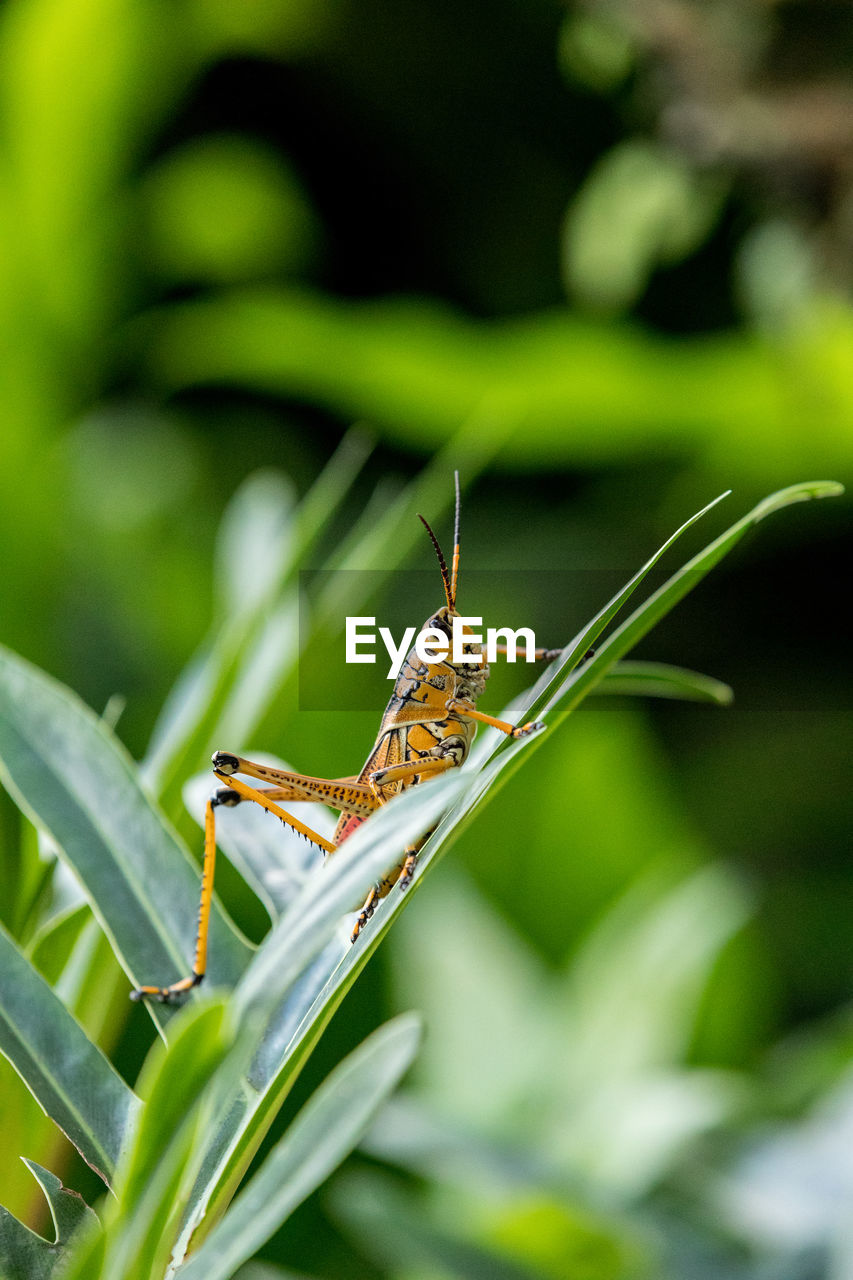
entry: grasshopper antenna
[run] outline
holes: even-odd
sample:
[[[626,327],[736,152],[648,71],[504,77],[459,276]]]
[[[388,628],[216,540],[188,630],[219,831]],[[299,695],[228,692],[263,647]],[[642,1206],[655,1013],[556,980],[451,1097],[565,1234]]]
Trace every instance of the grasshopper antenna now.
[[[451,591],[450,578],[445,560],[436,536],[425,518],[418,512],[418,517],[424,525],[429,535],[438,558],[448,606],[452,611],[454,607]]]
[[[455,494],[454,546],[450,587],[450,600],[451,608],[455,609],[457,590],[458,573],[460,553],[460,489],[459,474],[458,470],[454,472]]]

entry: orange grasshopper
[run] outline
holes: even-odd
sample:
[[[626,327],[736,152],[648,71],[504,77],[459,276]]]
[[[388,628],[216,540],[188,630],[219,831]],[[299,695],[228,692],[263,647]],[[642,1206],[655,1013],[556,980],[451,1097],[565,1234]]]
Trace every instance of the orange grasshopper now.
[[[358,776],[330,779],[316,778],[252,762],[229,752],[216,751],[212,758],[214,776],[225,785],[213,793],[206,805],[201,897],[194,960],[191,975],[166,987],[143,986],[131,992],[131,998],[172,1002],[201,983],[205,975],[216,848],[215,811],[219,805],[234,806],[246,800],[257,803],[330,855],[379,807],[403,790],[465,762],[479,722],[519,739],[542,727],[538,721],[514,726],[475,709],[490,672],[480,643],[463,641],[463,653],[475,661],[455,663],[449,658],[424,663],[413,646],[402,665],[370,755]],[[423,624],[422,631],[437,631],[451,638],[458,581],[460,497],[457,473],[453,559],[450,573],[437,539],[424,517],[420,516],[434,546],[441,572],[446,603]],[[351,934],[353,943],[379,903],[398,882],[402,891],[411,883],[422,841],[406,848],[400,861],[370,891]],[[341,812],[331,842],[278,806],[279,802],[321,802]],[[271,785],[254,788],[234,776],[239,773]],[[536,658],[553,659],[561,650],[536,650]],[[466,625],[462,634],[473,634]]]

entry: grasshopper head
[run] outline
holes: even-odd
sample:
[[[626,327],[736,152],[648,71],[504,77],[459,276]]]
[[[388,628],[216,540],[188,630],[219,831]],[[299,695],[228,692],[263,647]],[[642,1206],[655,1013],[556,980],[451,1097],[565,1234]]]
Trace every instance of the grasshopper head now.
[[[453,620],[457,615],[455,608],[444,605],[432,616],[424,623],[422,630],[432,630],[437,631],[446,635],[452,638],[452,628]]]

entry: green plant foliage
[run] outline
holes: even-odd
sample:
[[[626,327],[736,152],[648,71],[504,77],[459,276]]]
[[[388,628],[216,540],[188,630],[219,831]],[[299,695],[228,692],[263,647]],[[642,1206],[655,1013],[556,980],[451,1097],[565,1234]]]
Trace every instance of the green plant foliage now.
[[[682,516],[731,483],[740,512],[801,474],[846,474],[853,455],[853,180],[849,157],[850,44],[846,6],[721,1],[425,4],[412,0],[7,0],[0,11],[0,782],[0,1163],[0,1275],[161,1280],[223,1231],[251,1248],[252,1162],[288,1148],[282,1119],[376,1024],[413,1005],[433,1023],[408,1093],[377,1119],[370,1150],[397,1168],[392,1180],[355,1158],[333,1194],[312,1196],[238,1273],[243,1280],[404,1280],[521,1274],[577,1280],[833,1280],[852,1271],[847,1228],[850,915],[848,639],[835,629],[850,507],[794,513],[746,545],[760,507],[656,592],[664,565],[599,607]],[[515,745],[482,731],[466,771],[394,806],[320,872],[315,851],[245,805],[222,815],[210,984],[181,1011],[130,1006],[127,986],[186,974],[198,901],[199,819],[213,748],[266,749],[314,774],[352,773],[366,756],[386,690],[379,672],[325,670],[343,613],[377,613],[424,554],[419,509],[439,528],[458,467],[462,476],[465,608],[475,568],[533,570],[521,598],[483,597],[490,623],[512,612],[567,652],[526,694],[520,668],[493,670],[486,710],[540,708],[547,732]],[[390,897],[354,950],[340,921],[403,832],[436,822],[413,893]],[[647,643],[647,630],[743,536],[736,555]],[[322,715],[303,705],[307,651],[325,683]],[[432,865],[453,840],[468,879]],[[537,568],[568,572],[558,594]],[[596,658],[575,665],[594,633]]]
[[[721,682],[695,672],[661,663],[624,661],[611,671],[602,683],[600,692],[637,694],[709,702],[718,705],[727,705],[732,701],[733,693],[730,687]]]
[[[3,695],[0,737],[4,781],[61,850],[89,892],[103,926],[121,959],[137,974],[159,971],[181,976],[186,962],[174,938],[192,935],[197,907],[197,881],[190,856],[145,796],[132,763],[107,727],[70,693],[7,651],[0,653]],[[244,965],[249,951],[221,916],[213,922],[214,948],[220,952],[213,980],[234,981]]]
[[[165,1274],[214,1274],[226,1280],[350,1150],[415,1053],[417,1028],[405,1019],[379,1033],[337,1070],[233,1202],[253,1158],[329,1019],[430,866],[543,737],[511,742],[491,731],[482,735],[466,766],[402,795],[364,824],[328,863],[307,871],[286,841],[281,854],[297,890],[280,897],[269,891],[271,852],[266,846],[242,859],[251,883],[262,889],[277,919],[254,955],[221,915],[213,935],[212,991],[181,1010],[149,1010],[169,1045],[154,1044],[132,1095],[46,982],[5,936],[2,1048],[46,1111],[115,1186],[100,1228],[90,1223],[66,1263],[66,1280],[158,1280]],[[157,809],[112,731],[55,682],[6,651],[0,662],[0,759],[8,787],[76,872],[123,968],[132,982],[170,979],[184,969],[198,889],[187,853]],[[666,1038],[686,1023],[678,1009],[695,1002],[712,958],[740,920],[738,900],[722,882],[709,890],[708,873],[655,905],[647,922],[633,907],[573,970],[566,991],[578,1045],[577,1081],[568,1091],[582,1117],[583,1080],[601,1082],[606,1053],[616,1071],[612,1084],[628,1111],[646,1072],[664,1069],[685,1047]],[[241,687],[255,648],[244,639],[280,597],[294,528],[312,537],[303,508],[282,517],[282,490],[276,479],[262,476],[240,494],[226,525],[219,555],[228,628],[240,622],[240,641],[207,653],[228,653],[203,684],[184,680],[160,734],[161,784],[188,741],[216,717],[207,699]],[[661,556],[705,511],[685,523],[569,644],[533,689],[504,714],[545,713],[549,731],[592,690],[620,677],[619,659],[763,517],[796,501],[838,493],[839,486],[823,482],[794,486],[765,500],[670,577],[601,641],[600,637]],[[630,1172],[645,1186],[668,1163],[670,1150],[720,1114],[721,1099],[698,1077],[670,1090],[669,1147],[658,1142]],[[386,898],[357,947],[350,946],[343,920],[406,844],[431,829],[411,892]],[[88,926],[76,906],[37,933],[33,951],[49,976],[62,975],[85,943]],[[619,688],[726,698],[718,685],[692,673],[642,664],[628,669]],[[38,1243],[7,1214],[9,1269],[20,1268]],[[257,545],[281,547],[254,582],[241,580],[234,567]],[[658,997],[658,1018],[624,984],[626,970]],[[590,1151],[610,1179],[610,1161],[598,1124],[589,1135]],[[400,503],[408,508],[436,483],[430,472]],[[364,543],[384,558],[389,534],[371,530]],[[493,989],[503,998],[519,986],[508,970]],[[577,1152],[586,1142],[579,1121],[572,1128]],[[518,992],[518,1015],[537,1001]],[[506,1260],[505,1274],[522,1274],[524,1265]],[[709,895],[719,903],[715,914],[703,910]],[[266,675],[271,685],[282,678],[278,666]]]
[[[70,1238],[78,1229],[91,1230],[97,1226],[95,1215],[78,1194],[65,1188],[57,1177],[33,1162],[25,1160],[25,1164],[40,1186],[48,1203],[55,1234],[54,1241],[48,1241],[25,1227],[0,1205],[0,1264],[4,1280],[47,1280],[65,1256]]]
[[[85,1160],[107,1181],[111,1179],[120,1151],[137,1109],[137,1100],[104,1056],[89,1039],[47,983],[17,949],[5,931],[0,931],[0,988],[0,1047],[45,1111],[76,1146]]]
[[[680,260],[702,243],[717,216],[723,193],[718,181],[698,179],[684,160],[654,144],[630,142],[610,151],[587,179],[569,214],[564,243],[564,266],[568,287],[596,310],[624,310],[638,298],[657,264]]]
[[[240,1263],[250,1258],[295,1207],[332,1172],[361,1137],[373,1113],[398,1082],[415,1057],[420,1036],[419,1019],[405,1015],[374,1034],[336,1068],[295,1121],[217,1228],[181,1270],[186,1280],[228,1280]]]
[[[633,1200],[671,1166],[675,1152],[695,1134],[718,1123],[738,1098],[733,1079],[719,1073],[687,1071],[681,1066],[702,993],[724,945],[746,923],[750,904],[742,887],[723,868],[710,866],[682,880],[657,872],[649,875],[611,909],[561,974],[554,975],[530,956],[470,886],[458,885],[447,910],[426,892],[422,914],[438,946],[428,965],[407,925],[402,926],[401,994],[422,1004],[440,1045],[450,1045],[451,1053],[424,1051],[416,1076],[427,1119],[419,1136],[415,1116],[398,1102],[388,1122],[372,1132],[370,1150],[404,1160],[423,1172],[437,1153],[430,1143],[430,1128],[441,1116],[461,1126],[456,1141],[458,1157],[473,1177],[478,1164],[473,1134],[495,1146],[510,1142],[521,1156],[516,1171],[538,1169],[541,1184],[571,1186],[581,1174],[585,1185],[596,1185],[612,1202]],[[478,986],[478,955],[498,980],[478,996],[479,1015],[475,1024],[466,1014]],[[466,1064],[462,1079],[448,1071],[451,1063]],[[648,1118],[648,1127],[630,1131],[637,1116]],[[621,1158],[626,1142],[633,1153],[630,1164]],[[448,997],[455,988],[465,995],[457,1004]],[[491,1084],[487,1094],[478,1085],[487,1073]]]
[[[835,356],[849,341],[850,322],[845,313],[829,311],[814,320],[815,328],[793,339],[785,362],[767,339],[733,340],[729,334],[673,343],[631,325],[605,326],[558,309],[495,321],[473,321],[437,305],[388,299],[357,302],[333,301],[312,290],[278,288],[234,290],[219,297],[177,305],[163,316],[143,355],[162,393],[211,384],[286,396],[295,394],[349,418],[366,418],[397,442],[428,450],[448,440],[460,421],[478,413],[484,432],[500,431],[500,456],[507,465],[546,468],[572,463],[589,467],[655,449],[675,458],[694,457],[715,476],[791,475],[790,467],[850,465],[851,386]],[[813,403],[817,433],[803,434],[798,406],[787,381],[795,366],[799,394]],[[769,445],[759,448],[758,429]]]
[[[213,137],[171,153],[147,178],[144,199],[151,254],[165,279],[182,282],[229,283],[268,278],[303,267],[316,234],[311,215],[295,179],[284,168],[278,156],[262,147],[248,148],[242,138]]]

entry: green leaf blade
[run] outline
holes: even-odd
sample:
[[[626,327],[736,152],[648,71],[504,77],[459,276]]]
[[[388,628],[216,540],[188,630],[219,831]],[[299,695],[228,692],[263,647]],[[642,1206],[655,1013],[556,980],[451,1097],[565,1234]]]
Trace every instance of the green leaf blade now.
[[[108,1184],[139,1110],[139,1101],[36,970],[24,958],[4,930],[0,929],[0,1047],[48,1116],[60,1127],[88,1163]]]
[[[240,1019],[240,1039],[254,1045],[254,1057],[243,1085],[222,1109],[209,1137],[204,1165],[193,1193],[181,1236],[182,1249],[205,1220],[215,1221],[234,1192],[277,1111],[318,1038],[385,931],[391,896],[398,908],[410,893],[389,895],[356,946],[351,946],[343,916],[357,908],[372,883],[400,859],[400,847],[434,824],[466,784],[459,771],[454,770],[423,788],[412,788],[376,814],[348,839],[342,849],[310,875],[302,892],[267,937],[234,995],[234,1011]]]
[[[121,1275],[122,1280],[144,1280],[164,1274],[178,1229],[181,1207],[192,1184],[215,1106],[213,1099],[223,1080],[230,1084],[231,1076],[226,1061],[233,1050],[242,1066],[245,1054],[235,1041],[224,998],[209,995],[178,1011],[168,1047],[156,1041],[144,1065],[138,1087],[146,1104],[133,1143],[116,1177],[117,1202],[109,1207],[106,1223],[105,1276]]]
[[[79,1230],[97,1231],[97,1217],[79,1195],[63,1186],[59,1178],[33,1161],[24,1161],[45,1195],[50,1210],[55,1232],[54,1240],[50,1241],[33,1232],[0,1205],[0,1274],[4,1280],[49,1280],[54,1271],[67,1256],[66,1247],[70,1238]]]
[[[199,870],[140,786],[133,763],[103,723],[68,690],[4,648],[0,650],[0,775],[23,809],[37,825],[48,832],[81,881],[118,958],[134,982],[163,984],[186,975],[190,960],[188,949],[195,932],[199,892]],[[212,921],[212,981],[233,986],[249,959],[250,949],[216,906]],[[154,1015],[163,1020],[162,1007]]]
[[[93,1226],[97,1224],[96,1216],[79,1194],[64,1187],[59,1178],[33,1161],[24,1158],[23,1162],[33,1175],[44,1193],[49,1206],[55,1231],[55,1243],[60,1244],[66,1242],[75,1231],[86,1225]]]
[[[595,692],[603,694],[620,694],[689,700],[727,706],[733,701],[734,694],[730,686],[716,679],[688,669],[663,663],[631,661],[622,660],[610,669],[603,678]]]
[[[303,1200],[327,1178],[355,1146],[383,1101],[387,1098],[413,1060],[421,1038],[420,1019],[405,1014],[374,1033],[332,1072],[301,1112],[245,1190],[237,1198],[228,1213],[198,1251],[178,1272],[182,1280],[228,1280],[242,1263],[249,1259]]]
[[[223,716],[222,707],[233,695],[243,669],[251,664],[252,650],[260,643],[274,599],[279,598],[273,614],[286,608],[293,591],[286,586],[323,532],[332,511],[342,502],[373,447],[365,432],[355,428],[347,434],[307,494],[292,512],[283,510],[288,488],[283,478],[266,472],[251,475],[230,501],[220,537],[218,592],[225,603],[228,621],[219,633],[205,640],[172,689],[154,729],[143,766],[143,778],[162,797],[164,793],[176,802],[178,787],[188,775],[196,771],[211,750]],[[254,584],[248,595],[240,589],[243,606],[232,616],[226,604],[235,599],[234,579],[239,577],[237,561],[248,568]],[[286,648],[282,648],[276,679],[281,679],[289,664]],[[264,567],[259,579],[254,568],[260,562]]]
[[[622,656],[632,648],[731,551],[752,527],[768,516],[793,504],[815,498],[839,496],[845,491],[838,482],[816,481],[797,484],[768,496],[693,557],[677,571],[608,636],[590,661],[571,672],[562,682],[551,681],[558,686],[553,693],[546,692],[538,701],[536,714],[548,714],[553,710],[558,713],[550,719],[555,724],[577,706]],[[656,560],[673,540],[672,537],[648,564]]]

